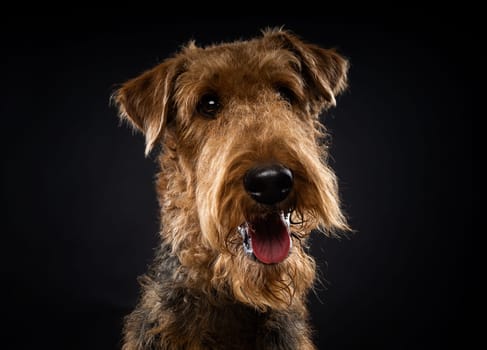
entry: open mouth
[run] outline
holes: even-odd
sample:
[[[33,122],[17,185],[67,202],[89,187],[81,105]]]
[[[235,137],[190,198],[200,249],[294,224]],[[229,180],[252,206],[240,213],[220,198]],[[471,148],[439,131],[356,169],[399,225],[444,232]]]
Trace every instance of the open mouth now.
[[[276,264],[282,262],[289,254],[292,244],[290,233],[290,213],[285,214],[282,212],[273,212],[263,216],[255,217],[239,226],[238,230],[243,239],[243,246],[245,253],[256,258],[260,262],[266,264]]]

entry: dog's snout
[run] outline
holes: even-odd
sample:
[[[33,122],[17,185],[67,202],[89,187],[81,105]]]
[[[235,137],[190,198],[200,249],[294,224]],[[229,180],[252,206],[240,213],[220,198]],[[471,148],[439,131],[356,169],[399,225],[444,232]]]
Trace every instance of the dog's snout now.
[[[269,205],[277,204],[285,199],[289,194],[293,186],[293,175],[291,170],[279,164],[272,164],[270,165],[264,165],[252,168],[245,173],[244,180],[244,187],[248,194],[256,201],[262,204]]]

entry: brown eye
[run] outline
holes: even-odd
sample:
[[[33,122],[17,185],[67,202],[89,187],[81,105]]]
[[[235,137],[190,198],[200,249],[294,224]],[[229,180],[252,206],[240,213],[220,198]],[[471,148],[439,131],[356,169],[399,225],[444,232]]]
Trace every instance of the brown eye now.
[[[276,90],[281,98],[285,101],[292,105],[293,104],[297,101],[297,97],[296,95],[289,87],[285,86],[278,86],[277,85]]]
[[[204,95],[203,95],[199,101],[197,107],[197,112],[202,115],[208,118],[215,118],[216,115],[219,111],[221,107],[220,101],[217,95],[213,93],[208,93]]]

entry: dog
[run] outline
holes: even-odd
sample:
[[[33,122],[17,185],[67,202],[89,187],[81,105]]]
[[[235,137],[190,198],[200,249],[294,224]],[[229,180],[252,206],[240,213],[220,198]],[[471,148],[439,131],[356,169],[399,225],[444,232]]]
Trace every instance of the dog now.
[[[347,88],[348,60],[336,51],[306,42],[295,34],[281,28],[264,30],[260,36],[250,39],[199,47],[192,41],[162,63],[121,85],[113,95],[121,117],[145,135],[146,155],[159,145],[161,150],[158,159],[160,170],[155,181],[161,213],[160,243],[149,271],[140,278],[142,292],[136,308],[125,320],[123,350],[143,349],[293,349],[314,350],[306,298],[316,279],[316,264],[308,252],[308,236],[316,229],[328,234],[349,230],[346,218],[341,209],[336,176],[328,164],[327,133],[319,118],[320,114],[336,105],[336,96]]]

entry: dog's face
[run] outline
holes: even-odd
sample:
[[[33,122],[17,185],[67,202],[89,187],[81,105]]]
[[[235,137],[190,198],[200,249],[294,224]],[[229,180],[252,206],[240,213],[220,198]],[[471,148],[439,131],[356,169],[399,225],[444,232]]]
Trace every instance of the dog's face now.
[[[301,297],[314,281],[314,260],[305,253],[305,241],[311,230],[317,228],[330,232],[336,229],[347,229],[347,224],[340,210],[335,175],[326,163],[327,153],[321,141],[325,133],[317,117],[321,111],[335,104],[335,96],[346,87],[347,62],[333,50],[326,50],[303,42],[285,31],[269,31],[257,39],[202,48],[190,44],[175,56],[122,86],[115,96],[123,117],[129,120],[146,135],[146,154],[160,141],[171,144],[171,158],[177,154],[180,172],[184,175],[190,210],[197,213],[198,237],[191,237],[211,252],[212,286],[223,289],[229,286],[237,299],[260,308],[283,308],[291,303],[293,297]]]

